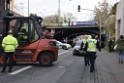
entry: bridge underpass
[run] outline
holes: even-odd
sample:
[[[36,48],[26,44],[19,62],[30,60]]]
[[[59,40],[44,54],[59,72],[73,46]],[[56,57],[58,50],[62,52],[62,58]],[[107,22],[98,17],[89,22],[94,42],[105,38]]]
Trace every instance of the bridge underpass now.
[[[82,35],[87,35],[85,34],[89,35],[94,34],[98,35],[99,39],[100,37],[100,30],[99,26],[68,26],[66,27],[61,26],[57,27],[50,27],[46,28],[54,32],[54,39],[58,40],[59,41],[64,41],[64,39],[71,40],[76,37]],[[104,35],[101,35],[101,39],[105,39]],[[101,40],[104,41],[106,40]]]

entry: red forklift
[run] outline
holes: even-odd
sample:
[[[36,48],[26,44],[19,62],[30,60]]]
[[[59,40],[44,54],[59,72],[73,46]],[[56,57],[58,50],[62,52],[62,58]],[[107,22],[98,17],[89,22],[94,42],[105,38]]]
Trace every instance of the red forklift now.
[[[42,20],[44,20],[40,17],[39,17],[36,15],[31,14],[29,17],[19,17],[11,16],[7,16],[3,19],[4,23],[4,28],[1,28],[0,35],[0,41],[1,43],[4,36],[5,38],[6,34],[7,36],[8,30],[12,29],[13,31],[13,36],[17,38],[19,45],[19,46],[16,50],[15,54],[14,55],[14,60],[15,64],[17,62],[35,62],[39,61],[39,64],[43,66],[48,66],[52,65],[53,60],[54,61],[57,61],[58,57],[58,47],[56,45],[56,40],[52,39],[49,39],[44,36],[42,26]],[[3,61],[4,54],[3,51],[2,46],[0,45],[0,62],[2,65]],[[28,37],[26,39],[22,38],[24,37]]]

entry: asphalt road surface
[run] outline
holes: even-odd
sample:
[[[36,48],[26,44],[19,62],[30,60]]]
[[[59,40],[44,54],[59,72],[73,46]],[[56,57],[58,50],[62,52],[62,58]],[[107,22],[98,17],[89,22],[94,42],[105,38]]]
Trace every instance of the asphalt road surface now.
[[[0,83],[124,83],[124,64],[119,64],[117,59],[117,55],[114,51],[114,53],[109,53],[103,49],[102,52],[98,52],[97,54],[96,65],[95,63],[96,70],[94,73],[90,73],[89,70],[89,66],[85,67],[84,64],[83,57],[79,56],[73,56],[72,54],[72,50],[74,49],[69,49],[71,50],[59,50],[59,58],[57,62],[54,62],[52,66],[50,67],[43,67],[38,65],[40,64],[36,63],[16,63],[18,64],[13,67],[13,72],[11,73],[5,72],[7,73],[0,73]],[[0,71],[2,68],[3,67],[0,67]]]

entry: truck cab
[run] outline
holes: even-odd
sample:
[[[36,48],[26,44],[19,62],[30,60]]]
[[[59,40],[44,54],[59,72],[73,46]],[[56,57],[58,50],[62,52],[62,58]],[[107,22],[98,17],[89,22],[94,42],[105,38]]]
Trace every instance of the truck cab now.
[[[28,17],[17,17],[9,16],[4,18],[4,23],[5,27],[1,30],[4,32],[1,32],[2,36],[2,38],[6,36],[8,31],[8,30],[12,29],[13,31],[13,36],[17,38],[19,45],[14,55],[14,62],[35,62],[39,61],[39,64],[43,66],[48,66],[52,65],[53,60],[54,61],[57,61],[58,57],[58,47],[56,45],[56,40],[52,39],[45,38],[44,33],[43,35],[42,24],[42,20],[43,20],[42,18],[32,14]],[[0,58],[0,62],[2,65],[3,61],[3,54],[5,53],[1,53]]]

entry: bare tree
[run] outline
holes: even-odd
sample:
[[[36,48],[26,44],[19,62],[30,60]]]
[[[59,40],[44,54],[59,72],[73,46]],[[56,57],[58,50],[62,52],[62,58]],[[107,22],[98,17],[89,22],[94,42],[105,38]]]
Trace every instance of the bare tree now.
[[[57,25],[58,21],[58,16],[56,15],[50,15],[52,16],[48,16],[44,17],[43,24],[44,25],[46,25],[44,26],[52,24],[55,25],[53,24]]]
[[[53,26],[57,26],[58,24],[58,15],[50,15],[52,16],[48,16],[44,17],[43,24],[44,25],[48,25],[48,26],[52,25]],[[60,17],[62,23],[63,22],[70,22],[76,19],[71,13],[66,13],[68,14],[64,14],[63,17]]]
[[[71,22],[77,19],[72,15],[74,14],[71,13],[68,13],[64,14],[64,19],[65,17],[68,22]]]
[[[100,22],[101,26],[103,26],[105,22],[108,17],[110,9],[109,6],[108,2],[105,0],[102,2],[98,2],[98,6],[95,6],[94,13],[94,20],[96,20]]]
[[[110,6],[107,1],[108,0],[105,0],[101,3],[99,2],[97,7],[95,7],[94,12],[94,17],[95,15],[94,20],[98,20],[101,24],[102,27],[103,25],[103,27],[107,34],[108,33],[109,34],[109,38],[114,38],[115,34],[115,19],[116,17],[115,16],[116,12],[115,14],[117,2],[114,6]]]

